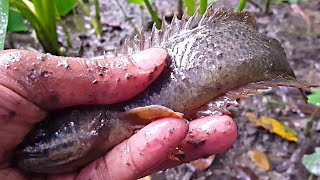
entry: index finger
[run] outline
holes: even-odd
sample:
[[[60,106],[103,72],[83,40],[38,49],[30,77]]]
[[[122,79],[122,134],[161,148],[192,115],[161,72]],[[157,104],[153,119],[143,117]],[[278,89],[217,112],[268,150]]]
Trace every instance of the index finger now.
[[[167,54],[165,50],[158,48],[153,48],[130,55],[123,55],[111,58],[106,58],[103,56],[96,58],[84,58],[62,57],[23,50],[8,50],[0,52],[0,73],[3,74],[0,78],[0,85],[1,85],[15,92],[24,98],[33,103],[46,110],[84,104],[111,104],[129,99],[141,92],[159,75],[164,67]]]

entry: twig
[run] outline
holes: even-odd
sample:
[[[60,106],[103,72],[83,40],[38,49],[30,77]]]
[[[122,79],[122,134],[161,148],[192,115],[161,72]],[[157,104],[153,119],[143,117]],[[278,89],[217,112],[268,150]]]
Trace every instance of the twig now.
[[[183,6],[183,0],[178,0],[178,18],[181,19],[183,14],[184,7]]]
[[[307,27],[307,32],[310,33],[311,31],[311,24],[310,17],[307,15],[305,13],[300,7],[298,4],[291,4],[290,6],[294,12],[298,14],[303,18],[306,23]]]
[[[119,1],[120,0],[115,0],[115,1],[123,14],[126,20],[127,20],[134,30],[137,35],[139,32],[135,25],[134,24],[131,20],[127,15],[125,11],[121,5]]]
[[[61,21],[63,20],[59,19],[59,21],[58,21],[61,26],[66,38],[67,44],[69,48],[73,48],[73,47],[70,35],[66,26],[65,27],[65,23]]]
[[[91,15],[90,10],[87,5],[86,6],[83,0],[78,0],[78,2],[80,6],[83,10],[86,15],[90,17],[90,22],[93,27],[95,30],[97,35],[100,36],[98,28],[98,24],[95,18]]]
[[[270,11],[271,4],[271,0],[268,0],[266,3],[265,9],[265,13],[269,13]]]
[[[318,113],[320,113],[320,106],[319,106],[311,113],[310,118],[304,130],[304,135],[307,137],[309,137],[311,133],[311,131],[313,127],[314,122],[316,118],[315,118]]]
[[[263,8],[253,0],[247,0],[250,4],[259,9],[259,11],[263,11]]]

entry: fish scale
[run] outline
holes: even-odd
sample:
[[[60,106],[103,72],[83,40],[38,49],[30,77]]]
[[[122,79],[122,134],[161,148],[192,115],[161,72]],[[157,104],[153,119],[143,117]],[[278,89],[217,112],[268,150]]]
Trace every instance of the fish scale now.
[[[144,33],[137,35],[131,47],[126,40],[122,53],[131,54],[152,47],[160,47],[166,49],[168,53],[167,65],[159,77],[151,84],[149,88],[135,98],[126,102],[113,105],[72,107],[59,110],[49,114],[47,118],[34,127],[17,149],[15,157],[15,164],[23,170],[40,173],[61,173],[75,171],[98,158],[133,134],[137,128],[146,125],[149,121],[142,121],[168,116],[180,117],[179,112],[183,113],[185,118],[190,118],[210,102],[210,109],[226,112],[224,108],[240,98],[244,98],[259,88],[280,85],[301,88],[313,86],[308,83],[296,80],[295,76],[287,61],[284,51],[279,42],[272,38],[267,37],[257,32],[254,17],[250,12],[235,12],[221,8],[216,11],[210,5],[204,15],[200,15],[197,10],[195,15],[189,18],[185,14],[180,21],[175,15],[170,25],[163,24],[161,30],[152,27],[151,35],[147,37]]]

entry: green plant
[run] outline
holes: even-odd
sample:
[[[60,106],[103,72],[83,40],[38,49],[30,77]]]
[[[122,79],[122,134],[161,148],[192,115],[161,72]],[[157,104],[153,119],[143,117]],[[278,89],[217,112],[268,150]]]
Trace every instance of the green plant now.
[[[7,32],[23,32],[28,31],[28,27],[25,22],[25,20],[21,15],[21,14],[19,10],[13,7],[9,7],[9,19],[8,21]]]
[[[8,22],[8,18],[9,6],[8,0],[4,0],[0,1],[0,49],[1,51],[4,47],[4,45],[6,34],[7,26]]]
[[[93,2],[95,6],[95,17],[91,15],[89,7],[85,4],[83,0],[76,0],[79,4],[82,9],[86,15],[90,17],[91,19],[90,21],[92,26],[95,30],[97,35],[100,36],[102,31],[102,27],[100,19],[100,11],[99,4],[98,0],[93,0]]]
[[[316,151],[312,154],[307,154],[303,155],[302,162],[303,164],[309,172],[310,173],[314,175],[320,176],[320,147],[316,147],[315,150]]]
[[[198,6],[198,4],[196,0],[184,0],[184,6],[186,7],[188,15],[191,16],[193,15],[196,10],[196,9]],[[204,14],[208,5],[209,4],[214,3],[218,0],[199,0],[199,10],[200,14]]]
[[[312,88],[311,90],[311,94],[308,95],[308,103],[316,105],[320,105],[320,88]]]
[[[247,0],[239,0],[239,2],[237,8],[238,13],[239,12],[243,10],[246,4]]]
[[[86,14],[91,17],[91,23],[93,27],[96,31],[99,37],[102,31],[102,28],[100,20],[100,12],[98,0],[92,0],[95,6],[96,12],[96,19],[91,16],[89,8],[84,4],[82,0],[10,0],[10,6],[17,8],[21,13],[23,17],[27,19],[32,27],[35,31],[37,36],[45,51],[57,55],[61,54],[60,45],[58,41],[57,28],[57,22],[61,25],[66,37],[69,47],[72,46],[70,37],[67,28],[62,20],[62,17],[68,14],[76,5],[78,2]]]
[[[16,7],[21,13],[29,22],[34,29],[36,33],[37,37],[42,45],[45,51],[54,54],[60,54],[60,46],[58,42],[58,38],[56,30],[56,20],[59,15],[56,8],[56,1],[44,0],[35,0],[31,1],[27,0],[10,0],[10,5]]]
[[[315,119],[316,114],[320,113],[320,88],[312,88],[311,90],[311,94],[310,94],[307,96],[309,105],[310,104],[317,105],[317,106],[313,112],[312,112],[310,117],[307,123],[305,129],[304,127],[304,132],[305,136],[310,136],[311,132],[315,122],[316,118]]]
[[[158,17],[156,12],[152,7],[151,2],[150,4],[149,0],[127,0],[128,3],[137,4],[143,6],[141,5],[145,5],[147,7],[148,11],[151,16],[153,21],[158,29],[162,28],[161,27],[161,22],[159,17]]]

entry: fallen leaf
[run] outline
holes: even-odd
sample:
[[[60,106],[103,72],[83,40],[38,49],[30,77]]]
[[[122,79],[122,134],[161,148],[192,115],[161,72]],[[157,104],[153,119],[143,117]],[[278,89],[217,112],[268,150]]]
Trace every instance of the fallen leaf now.
[[[314,150],[316,151],[312,154],[307,154],[303,155],[302,163],[310,173],[315,175],[320,176],[320,147],[318,147]]]
[[[262,152],[256,150],[252,150],[248,152],[248,154],[252,161],[254,162],[260,167],[266,171],[268,171],[270,169],[270,165],[269,160],[266,154]]]
[[[259,118],[258,120],[255,114],[251,112],[247,112],[246,115],[247,119],[255,126],[260,126],[260,125]]]
[[[320,105],[320,88],[311,88],[311,94],[308,95],[308,103],[316,105]]]
[[[236,166],[232,168],[236,171],[236,178],[234,179],[238,179],[253,180],[259,180],[259,178],[249,167],[241,166]]]
[[[209,167],[210,167],[210,166],[214,160],[215,156],[216,155],[212,155],[212,156],[207,157],[209,158],[204,158],[192,161],[191,163],[190,161],[190,165],[191,165],[198,171],[203,171]]]
[[[295,131],[288,127],[283,123],[273,118],[265,116],[263,116],[259,118],[257,118],[255,114],[251,112],[247,112],[249,113],[246,113],[246,116],[251,123],[255,126],[259,127],[263,127],[263,128],[268,130],[272,133],[274,133],[283,138],[289,141],[299,142],[298,141],[297,134]]]

